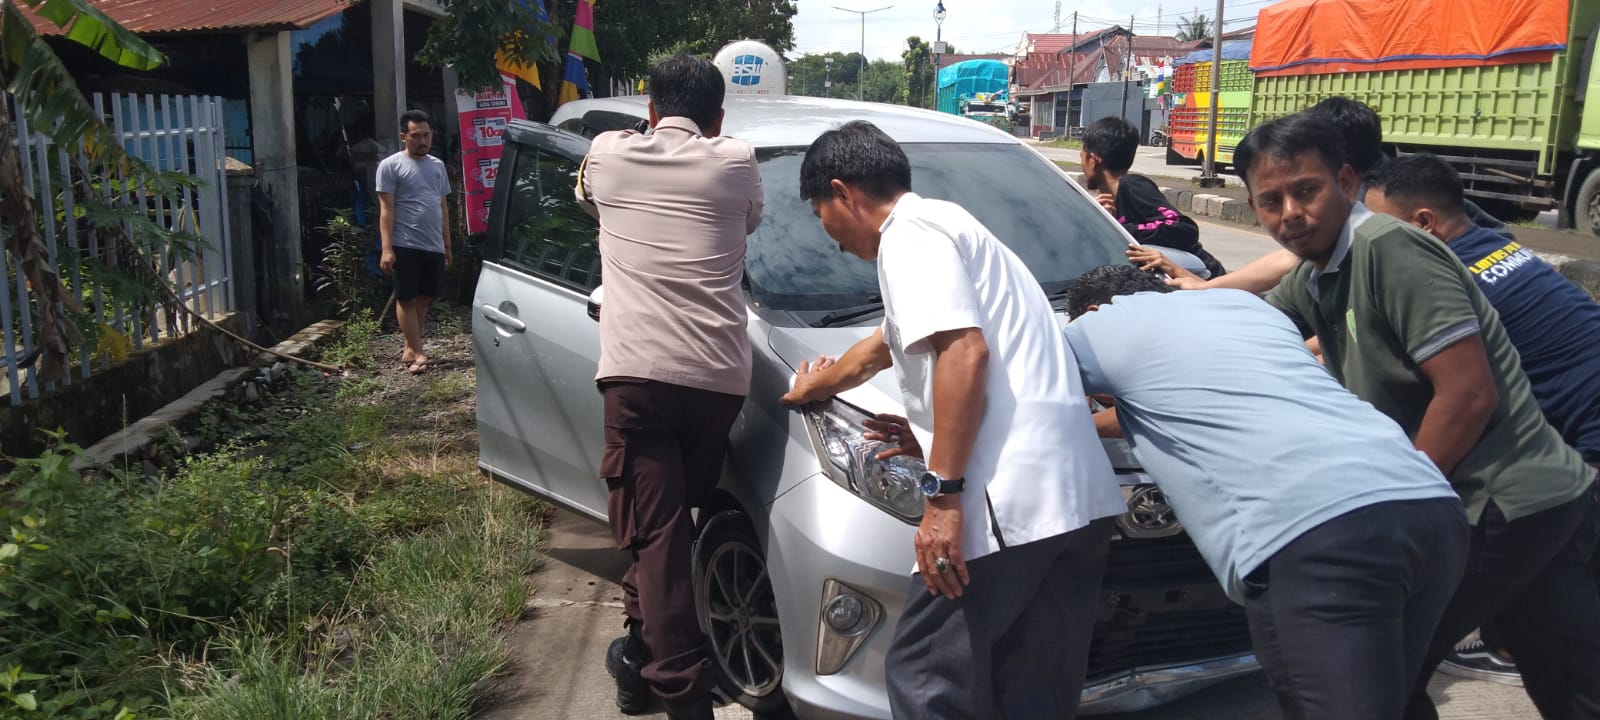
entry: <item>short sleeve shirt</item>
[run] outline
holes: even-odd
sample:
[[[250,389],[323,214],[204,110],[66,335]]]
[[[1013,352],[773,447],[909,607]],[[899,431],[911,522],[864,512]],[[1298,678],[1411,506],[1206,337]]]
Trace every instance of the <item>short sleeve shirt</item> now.
[[[1533,393],[1546,418],[1588,462],[1600,464],[1600,305],[1555,269],[1513,239],[1483,227],[1475,227],[1448,243],[1499,315],[1510,341],[1516,348]]]
[[[1199,551],[1235,601],[1244,599],[1243,579],[1290,542],[1331,519],[1376,503],[1456,497],[1450,485],[1426,455],[1416,450],[1400,427],[1344,388],[1317,363],[1288,319],[1254,295],[1240,290],[1219,289],[1201,293],[1145,293],[1119,297],[1074,321],[1065,332],[1081,368],[1087,392],[1112,394],[1117,400],[1117,417],[1136,457],[1165,495]]]
[[[883,226],[877,269],[885,307],[884,332],[911,424],[927,449],[936,446],[932,392],[935,357],[930,340],[937,332],[979,328],[989,348],[983,416],[965,473],[963,555],[968,559],[1075,530],[1098,518],[1120,514],[1127,509],[1109,461],[1098,441],[1074,358],[1047,297],[1024,263],[961,206],[908,193],[900,199]]]
[[[1286,313],[1306,333],[1318,335],[1328,369],[1349,389],[1400,424],[1414,439],[1434,394],[1420,365],[1451,345],[1475,334],[1481,336],[1500,401],[1478,443],[1461,460],[1450,477],[1474,524],[1491,498],[1510,521],[1577,499],[1593,480],[1594,473],[1547,423],[1533,397],[1526,374],[1498,316],[1463,265],[1442,242],[1410,225],[1387,215],[1375,216],[1357,203],[1326,271],[1320,272],[1303,261],[1268,296],[1268,301]]]
[[[416,160],[403,150],[383,160],[377,169],[376,192],[393,194],[395,219],[392,238],[392,246],[444,253],[442,200],[451,192],[444,162],[431,155]]]

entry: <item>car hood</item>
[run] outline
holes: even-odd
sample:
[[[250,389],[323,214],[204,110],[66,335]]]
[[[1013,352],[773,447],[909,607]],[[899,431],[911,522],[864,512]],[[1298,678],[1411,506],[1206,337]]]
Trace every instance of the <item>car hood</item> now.
[[[864,326],[832,328],[796,328],[774,327],[769,335],[769,348],[792,370],[797,369],[801,362],[813,360],[822,355],[838,357],[854,344],[872,335],[877,328],[876,324]],[[904,414],[904,407],[895,374],[883,371],[866,384],[839,394],[840,399],[867,412]]]
[[[822,355],[837,357],[857,342],[874,334],[877,324],[851,327],[829,328],[799,328],[773,327],[768,336],[769,346],[773,353],[793,371],[801,362],[813,360]],[[870,382],[839,394],[841,400],[870,413],[892,413],[904,415],[904,405],[894,372],[880,372]],[[1121,438],[1102,438],[1102,444],[1114,468],[1121,474],[1137,474],[1139,478],[1124,478],[1125,481],[1147,482],[1129,444]],[[1057,312],[1057,323],[1065,327],[1067,319]]]

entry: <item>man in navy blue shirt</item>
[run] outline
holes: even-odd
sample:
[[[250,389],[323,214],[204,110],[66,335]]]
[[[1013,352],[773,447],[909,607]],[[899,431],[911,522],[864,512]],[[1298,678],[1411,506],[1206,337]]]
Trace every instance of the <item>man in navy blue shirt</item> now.
[[[1472,273],[1477,284],[1499,314],[1532,385],[1532,391],[1546,418],[1590,465],[1600,466],[1600,304],[1515,240],[1474,224],[1464,211],[1461,179],[1454,169],[1436,156],[1416,153],[1383,164],[1372,179],[1366,201],[1369,208],[1410,222],[1446,243]]]

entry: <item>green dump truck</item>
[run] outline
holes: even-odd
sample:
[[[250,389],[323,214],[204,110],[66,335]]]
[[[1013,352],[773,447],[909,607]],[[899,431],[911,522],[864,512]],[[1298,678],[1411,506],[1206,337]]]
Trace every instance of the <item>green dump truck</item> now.
[[[1600,235],[1600,93],[1594,106],[1585,101],[1596,81],[1594,44],[1600,24],[1600,3],[1593,0],[1412,0],[1401,4],[1372,0],[1292,0],[1261,10],[1251,64],[1255,77],[1249,126],[1301,110],[1329,96],[1345,95],[1372,106],[1382,119],[1386,152],[1392,156],[1426,151],[1443,157],[1460,171],[1469,196],[1490,212],[1506,220],[1528,219],[1544,210],[1559,209],[1562,225]],[[1394,38],[1373,40],[1358,27],[1429,27],[1433,30],[1405,40],[1434,46],[1395,47]],[[1481,47],[1463,47],[1477,37]]]

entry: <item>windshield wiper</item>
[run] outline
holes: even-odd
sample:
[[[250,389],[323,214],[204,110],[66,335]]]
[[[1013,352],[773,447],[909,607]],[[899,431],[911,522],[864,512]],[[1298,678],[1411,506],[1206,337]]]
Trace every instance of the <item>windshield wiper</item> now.
[[[881,297],[875,295],[870,297],[867,303],[855,306],[843,308],[829,312],[812,324],[814,328],[830,327],[836,324],[856,319],[882,311],[883,305]]]

